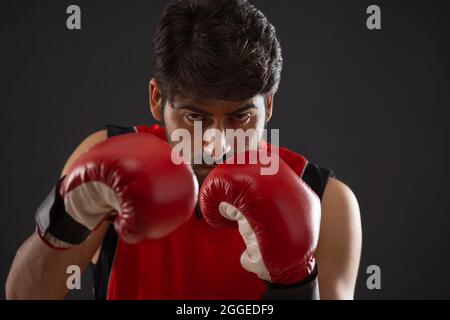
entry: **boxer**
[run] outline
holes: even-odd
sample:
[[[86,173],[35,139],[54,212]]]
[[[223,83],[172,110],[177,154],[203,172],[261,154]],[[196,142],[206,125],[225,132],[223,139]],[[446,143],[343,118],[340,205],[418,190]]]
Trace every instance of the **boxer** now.
[[[103,299],[353,299],[361,248],[361,230],[358,203],[351,189],[335,177],[333,171],[315,164],[299,153],[280,146],[275,156],[279,158],[279,168],[274,175],[260,175],[261,163],[175,163],[169,155],[178,141],[174,138],[178,130],[186,130],[193,138],[196,124],[201,123],[204,131],[212,129],[219,133],[214,140],[192,145],[191,155],[205,153],[218,160],[231,159],[242,151],[249,154],[255,151],[247,146],[242,150],[230,150],[229,144],[222,136],[228,129],[259,132],[266,127],[272,116],[283,63],[280,44],[275,29],[261,11],[245,0],[185,0],[172,3],[165,10],[153,39],[153,76],[149,84],[150,113],[159,124],[128,126],[110,125],[86,138],[71,155],[52,189],[36,211],[36,230],[17,252],[8,277],[6,292],[9,299],[62,299],[68,293],[66,267],[77,264],[84,271],[93,270],[95,298]],[[257,149],[276,149],[256,133]],[[282,112],[301,107],[293,103],[282,107]],[[298,124],[316,120],[301,118]]]

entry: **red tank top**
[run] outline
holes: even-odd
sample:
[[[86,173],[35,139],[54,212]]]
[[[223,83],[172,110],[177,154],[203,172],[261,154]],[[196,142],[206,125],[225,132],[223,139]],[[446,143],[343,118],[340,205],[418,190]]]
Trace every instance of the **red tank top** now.
[[[115,255],[110,275],[107,298],[112,299],[260,299],[266,289],[265,283],[254,274],[243,269],[240,264],[240,256],[246,247],[237,229],[213,229],[202,218],[198,219],[194,213],[191,219],[173,233],[161,239],[155,240],[148,239],[138,244],[128,244],[118,238]],[[307,159],[287,149],[279,147],[279,155],[300,177],[307,163]],[[166,141],[164,128],[154,125],[152,126],[138,126],[134,129],[140,133],[151,133]]]

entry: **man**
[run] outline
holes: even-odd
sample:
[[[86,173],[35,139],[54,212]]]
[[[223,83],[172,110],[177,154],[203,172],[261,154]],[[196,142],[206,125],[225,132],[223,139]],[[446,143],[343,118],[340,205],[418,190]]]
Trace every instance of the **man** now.
[[[164,126],[140,126],[130,127],[110,126],[89,136],[73,152],[62,171],[61,178],[37,212],[37,230],[18,250],[7,280],[7,297],[13,299],[43,298],[60,299],[68,293],[66,267],[77,264],[84,271],[91,262],[94,266],[95,292],[97,299],[211,299],[241,299],[270,298],[311,299],[324,299],[353,299],[361,248],[361,230],[358,203],[352,191],[329,170],[313,164],[297,153],[280,148],[282,178],[276,175],[268,180],[252,176],[262,195],[275,185],[292,186],[292,190],[271,189],[272,197],[257,198],[255,210],[239,207],[235,199],[221,199],[209,210],[211,199],[227,194],[227,190],[211,190],[216,181],[236,189],[236,175],[250,175],[248,167],[235,169],[243,170],[231,177],[224,173],[223,166],[193,163],[194,178],[190,176],[190,166],[161,164],[161,157],[167,160],[170,152],[161,141],[175,145],[174,133],[183,129],[194,137],[194,129],[200,122],[203,132],[214,128],[221,136],[228,129],[254,129],[259,133],[265,127],[272,115],[282,67],[281,49],[274,28],[260,11],[244,0],[216,1],[185,0],[172,3],[165,11],[154,38],[154,75],[149,84],[149,98],[151,113]],[[211,141],[203,141],[200,150],[216,159],[225,158],[230,151],[225,139],[215,137],[222,150],[211,148]],[[282,193],[290,192],[290,209],[279,208],[273,202],[282,197]],[[224,222],[220,218],[239,224],[239,230],[214,228]],[[259,220],[256,211],[271,208],[266,221]],[[197,181],[201,188],[200,206],[196,205]],[[319,220],[315,204],[319,200],[321,211]],[[192,155],[200,152],[192,142]],[[283,232],[276,234],[270,230],[272,226]],[[320,230],[313,227],[320,220]],[[294,252],[304,246],[305,252]],[[176,217],[167,218],[168,211]],[[261,136],[257,136],[258,143],[262,144]]]

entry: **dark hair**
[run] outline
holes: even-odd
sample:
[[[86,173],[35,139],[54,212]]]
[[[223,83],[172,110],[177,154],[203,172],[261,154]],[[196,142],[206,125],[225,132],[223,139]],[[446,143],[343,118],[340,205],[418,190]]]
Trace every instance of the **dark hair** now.
[[[282,66],[281,50],[274,26],[270,24],[264,14],[246,0],[179,0],[169,5],[163,14],[153,40],[153,66],[154,76],[160,85],[164,101],[172,100],[178,95],[189,98],[216,98],[232,101],[248,99],[255,95],[275,93],[278,88]]]

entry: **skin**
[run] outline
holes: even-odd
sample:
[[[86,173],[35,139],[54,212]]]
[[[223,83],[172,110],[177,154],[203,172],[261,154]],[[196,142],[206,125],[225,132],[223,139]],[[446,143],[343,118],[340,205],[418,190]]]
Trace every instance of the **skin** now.
[[[321,299],[352,299],[358,271],[362,241],[360,215],[357,199],[349,187],[337,179],[331,177],[323,195],[321,228],[317,252],[317,260],[319,267],[319,286]],[[83,243],[64,251],[57,251],[46,246],[35,232],[24,242],[17,252],[8,276],[6,286],[6,299],[62,299],[68,292],[66,285],[67,275],[66,270],[69,265],[79,265],[83,272],[90,261],[96,263],[104,236],[110,223],[104,221]],[[161,91],[156,79],[151,79],[149,86],[149,100],[151,112],[155,119],[164,123],[168,138],[178,128],[187,129],[193,137],[194,121],[202,121],[203,131],[213,128],[222,132],[227,129],[263,129],[272,116],[273,108],[273,96],[258,95],[250,99],[239,101],[228,101],[209,99],[190,100],[177,97],[172,104],[166,104],[163,108]],[[65,175],[69,167],[80,155],[107,138],[106,130],[101,130],[87,137],[74,151],[67,161],[61,175]],[[200,184],[214,166],[201,164],[192,166]],[[218,157],[222,155],[214,152],[211,156]],[[203,143],[202,148],[207,148],[207,143]],[[192,154],[199,151],[192,149]],[[169,143],[175,144],[169,138]]]
[[[347,185],[335,178],[330,178],[323,194],[321,228],[317,252],[317,262],[319,266],[319,286],[321,299],[353,299],[360,259],[362,240],[362,235],[359,206],[355,195]],[[266,100],[261,94],[247,100],[238,101],[204,100],[192,101],[179,98],[173,102],[173,106],[162,106],[163,101],[160,88],[156,80],[152,79],[149,85],[149,92],[151,113],[156,120],[164,122],[169,137],[176,128],[185,128],[193,135],[193,124],[195,120],[203,122],[203,129],[214,128],[222,131],[226,129],[263,129],[272,116],[273,108],[273,96],[269,96]],[[206,166],[194,166],[194,170],[200,182],[204,179],[213,168]],[[242,106],[253,104],[255,108],[242,110]],[[238,109],[243,112],[235,113]]]
[[[272,115],[273,98],[270,96],[266,98],[262,95],[258,95],[246,100],[236,101],[229,101],[209,99],[199,99],[195,101],[178,97],[171,103],[167,102],[163,109],[162,105],[163,101],[160,89],[156,80],[152,79],[149,84],[150,104],[150,109],[152,114],[155,119],[164,123],[169,142],[173,145],[178,142],[170,139],[174,131],[178,129],[184,129],[188,131],[191,137],[194,137],[194,121],[202,121],[203,134],[207,129],[215,129],[223,132],[227,129],[253,129],[262,130],[270,119]],[[200,184],[213,167],[205,164],[194,164],[193,169]],[[203,141],[202,150],[195,150],[193,142],[191,145],[191,154],[197,154],[202,152],[207,147],[208,143]],[[212,152],[211,156],[219,158],[225,153],[225,149],[219,154]]]
[[[321,300],[340,299],[348,300],[353,299],[360,259],[362,243],[362,235],[360,213],[359,206],[356,197],[350,188],[342,182],[334,178],[330,178],[324,192],[322,203],[322,213],[321,226],[316,258],[319,266],[319,282]]]

